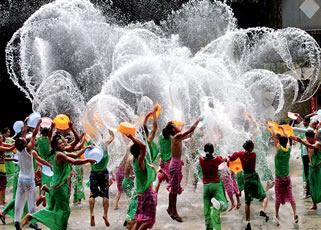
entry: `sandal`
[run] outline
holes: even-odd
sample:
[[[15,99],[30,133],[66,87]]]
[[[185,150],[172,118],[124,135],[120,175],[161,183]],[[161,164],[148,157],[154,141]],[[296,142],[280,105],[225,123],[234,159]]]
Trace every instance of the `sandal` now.
[[[0,218],[1,222],[5,225],[6,224],[5,219],[5,215],[1,213],[0,214]]]

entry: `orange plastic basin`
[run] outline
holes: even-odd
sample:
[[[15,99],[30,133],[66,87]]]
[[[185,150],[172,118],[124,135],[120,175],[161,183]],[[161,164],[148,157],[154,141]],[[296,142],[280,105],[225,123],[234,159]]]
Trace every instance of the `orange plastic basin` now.
[[[229,163],[229,167],[232,172],[237,173],[243,171],[243,170],[240,158],[235,159],[237,160],[231,161]]]
[[[132,134],[130,135],[135,136],[136,132],[136,129],[134,125],[130,123],[126,122],[121,122],[119,126],[117,127],[117,131],[123,134]]]
[[[69,129],[69,123],[70,121],[68,116],[63,114],[58,114],[60,115],[57,115],[53,121],[54,125],[55,123],[56,128],[61,130],[65,130]]]

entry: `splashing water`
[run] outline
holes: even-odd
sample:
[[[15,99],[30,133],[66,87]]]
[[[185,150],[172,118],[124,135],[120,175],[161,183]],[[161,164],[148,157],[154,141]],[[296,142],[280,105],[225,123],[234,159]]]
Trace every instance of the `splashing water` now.
[[[192,1],[183,6],[181,10],[174,12],[159,27],[152,22],[121,26],[113,23],[88,1],[80,0],[58,0],[42,7],[30,17],[14,35],[7,46],[7,66],[11,79],[26,95],[33,105],[33,109],[51,117],[59,113],[66,113],[75,121],[83,125],[84,130],[89,133],[96,143],[101,143],[108,128],[115,130],[119,123],[123,121],[133,122],[139,126],[138,117],[143,116],[149,111],[154,103],[158,102],[163,108],[159,121],[161,128],[170,120],[181,120],[188,126],[200,115],[206,116],[206,121],[199,130],[201,143],[219,141],[224,153],[239,150],[243,142],[251,136],[243,116],[244,112],[250,115],[252,124],[258,124],[265,120],[279,118],[286,106],[308,100],[316,91],[320,83],[320,48],[312,37],[300,29],[290,28],[275,30],[264,28],[237,29],[236,22],[231,9],[221,2],[199,1]],[[116,140],[111,147],[114,162],[111,158],[112,167],[117,165],[126,149],[125,141],[117,134]],[[303,90],[299,92],[298,81],[309,79],[309,85]],[[301,76],[301,72],[307,73]]]

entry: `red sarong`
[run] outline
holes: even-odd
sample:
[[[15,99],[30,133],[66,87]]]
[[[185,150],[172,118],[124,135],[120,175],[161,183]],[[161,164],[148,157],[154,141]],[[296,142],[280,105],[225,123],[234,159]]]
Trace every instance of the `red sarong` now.
[[[142,194],[137,194],[137,198],[138,200],[136,212],[135,217],[135,221],[138,222],[143,222],[148,223],[148,227],[151,229],[153,226],[156,220],[156,213],[157,199],[157,195],[151,187]]]
[[[292,186],[290,176],[285,177],[281,178],[277,176],[275,176],[275,203],[284,204],[287,202],[291,203],[295,201],[293,197],[292,190]]]
[[[182,167],[184,164],[185,163],[181,160],[177,158],[172,157],[170,165],[170,178],[169,183],[167,187],[167,190],[172,194],[181,194],[184,189],[182,188],[180,184],[183,177],[182,172]]]

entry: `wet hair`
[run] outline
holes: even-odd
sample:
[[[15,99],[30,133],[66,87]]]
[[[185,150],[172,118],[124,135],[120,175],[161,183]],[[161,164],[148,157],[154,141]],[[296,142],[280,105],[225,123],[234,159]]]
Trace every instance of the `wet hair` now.
[[[165,139],[169,138],[169,136],[173,135],[171,136],[175,135],[175,134],[174,130],[173,132],[174,124],[173,122],[168,122],[164,129],[163,130],[163,134],[165,131],[165,136],[163,135],[165,138]]]
[[[204,151],[206,154],[206,158],[211,158],[214,156],[212,156],[214,152],[214,148],[213,144],[209,143],[208,143],[204,145]]]
[[[315,136],[315,134],[313,130],[308,130],[305,134],[306,137],[309,137],[314,138]]]
[[[2,133],[5,134],[6,134],[9,129],[10,128],[6,127],[4,129],[3,127]]]
[[[247,140],[243,145],[243,149],[244,148],[246,152],[250,153],[250,151],[254,149],[254,144],[251,140]]]
[[[280,136],[279,138],[279,142],[282,147],[286,148],[288,142],[288,138],[285,136]]]
[[[49,156],[53,155],[58,148],[58,141],[61,140],[61,136],[59,134],[55,134],[51,142],[51,148],[52,148],[50,153]]]
[[[15,141],[15,145],[16,149],[20,152],[25,148],[25,143],[23,139],[19,138]]]
[[[49,134],[49,129],[47,128],[42,128],[40,133],[41,133],[42,136],[48,136]]]
[[[73,141],[72,137],[68,135],[69,136],[64,137],[67,139],[67,143],[71,143]]]
[[[305,122],[310,123],[311,120],[310,117],[304,117],[303,120]]]
[[[170,134],[169,134],[167,129],[165,128],[163,128],[162,133],[162,134],[164,138],[164,139],[168,139],[170,136]]]
[[[131,145],[130,150],[131,154],[133,155],[136,160],[140,154],[140,148],[138,144],[134,143],[135,144]]]

